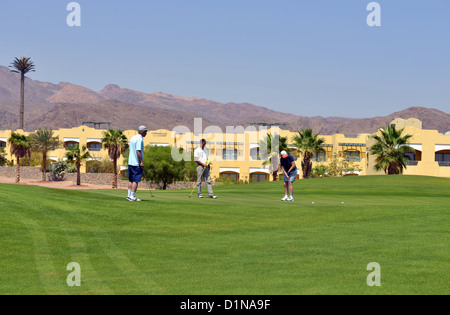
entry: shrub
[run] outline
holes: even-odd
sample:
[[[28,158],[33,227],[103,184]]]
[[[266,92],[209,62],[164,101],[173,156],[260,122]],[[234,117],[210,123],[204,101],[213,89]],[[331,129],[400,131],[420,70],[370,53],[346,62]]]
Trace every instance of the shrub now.
[[[92,173],[106,173],[111,174],[109,173],[114,173],[114,163],[108,159],[106,159],[102,161],[90,161],[89,164],[89,172]]]
[[[236,185],[237,183],[232,179],[228,177],[220,177],[213,180],[217,183],[220,183],[224,185]]]
[[[352,172],[361,171],[361,169],[354,165],[354,162],[348,160],[344,157],[339,156],[335,154],[328,164],[322,164],[315,167],[312,171],[311,176],[312,178],[335,177],[339,177],[343,176],[344,172]]]
[[[2,148],[0,148],[0,166],[8,166],[8,161],[6,157],[6,153],[4,149]]]
[[[311,178],[318,178],[329,177],[328,172],[327,166],[323,165],[319,165],[312,169],[311,176]]]
[[[53,179],[57,181],[63,181],[64,179],[64,175],[66,174],[69,167],[68,163],[64,161],[60,161],[53,163],[51,167],[51,172],[53,176]]]
[[[38,152],[32,151],[30,157],[25,157],[20,160],[20,166],[37,167],[41,167],[42,165],[42,156],[40,152]],[[47,160],[47,168],[50,166],[51,162],[50,160]]]
[[[166,190],[168,186],[176,181],[184,180],[185,178],[183,171],[186,167],[186,161],[175,161],[172,157],[172,149],[169,147],[159,147],[147,146],[145,149],[144,161],[145,163],[144,176],[143,180],[153,182],[162,187],[163,190]]]
[[[77,173],[77,169],[76,164],[72,163],[68,163],[68,166],[66,170],[66,173]]]

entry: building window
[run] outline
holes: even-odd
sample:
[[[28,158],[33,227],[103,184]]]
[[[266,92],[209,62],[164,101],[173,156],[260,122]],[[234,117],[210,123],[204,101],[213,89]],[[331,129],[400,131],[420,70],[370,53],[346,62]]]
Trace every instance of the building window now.
[[[6,142],[0,142],[0,148],[1,148],[5,149],[6,147]]]
[[[238,158],[238,150],[224,150],[222,156],[223,160],[237,160]]]
[[[450,152],[448,153],[436,153],[435,157],[435,161],[439,163],[440,166],[449,167],[450,167]]]
[[[102,150],[102,144],[100,143],[89,143],[88,146],[89,151],[95,151],[97,152]]]
[[[253,183],[263,182],[267,182],[268,178],[268,175],[266,174],[250,174],[250,182]]]
[[[259,148],[255,148],[250,150],[250,153],[252,160],[263,160],[263,159],[260,154],[260,150]]]
[[[414,152],[407,152],[409,153],[405,153],[404,155],[406,159],[406,164],[409,166],[417,166],[419,161],[416,156],[416,153]]]
[[[315,152],[314,154],[313,161],[316,162],[326,162],[327,159],[326,152],[321,152],[319,153]]]
[[[243,143],[227,142],[218,142],[217,145],[217,155],[222,157],[223,160],[238,160],[239,158],[244,156],[244,145]]]
[[[201,142],[199,141],[189,141],[187,142],[186,143],[186,152],[192,153],[193,152],[198,148],[201,147]],[[213,142],[207,142],[205,149],[209,152],[209,155],[214,155],[215,153],[215,143]]]
[[[406,160],[416,161],[416,157],[414,152],[407,152],[409,153],[405,153],[404,156],[408,159]]]
[[[344,155],[347,161],[352,162],[360,162],[361,160],[361,152],[357,151],[346,151],[345,150]]]
[[[66,149],[73,148],[71,147],[75,147],[80,144],[76,142],[66,142],[65,145]]]

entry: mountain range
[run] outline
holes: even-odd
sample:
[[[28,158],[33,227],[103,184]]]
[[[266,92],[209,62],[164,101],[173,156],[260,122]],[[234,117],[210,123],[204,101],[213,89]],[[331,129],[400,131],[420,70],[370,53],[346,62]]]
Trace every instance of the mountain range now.
[[[40,128],[69,128],[78,126],[85,121],[112,122],[112,128],[135,129],[140,125],[145,124],[151,129],[171,129],[182,124],[193,130],[194,118],[203,118],[203,126],[216,125],[222,128],[226,126],[247,126],[253,122],[276,123],[286,123],[289,130],[299,130],[307,127],[324,134],[346,133],[344,134],[373,133],[396,118],[417,118],[422,120],[425,129],[434,129],[444,132],[450,131],[450,115],[439,110],[422,107],[413,107],[387,116],[362,119],[356,119],[340,117],[303,117],[277,111],[247,103],[222,103],[202,98],[177,96],[160,92],[150,94],[123,88],[110,83],[102,90],[97,92],[85,87],[65,82],[56,84],[34,80],[27,78],[25,85],[25,130],[30,131]],[[20,93],[20,75],[11,72],[7,67],[0,66],[0,130],[17,129]]]

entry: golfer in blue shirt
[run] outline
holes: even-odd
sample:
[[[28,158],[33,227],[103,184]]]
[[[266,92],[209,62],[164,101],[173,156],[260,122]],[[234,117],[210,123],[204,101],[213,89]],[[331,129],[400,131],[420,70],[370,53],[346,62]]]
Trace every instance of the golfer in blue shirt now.
[[[128,168],[129,176],[128,193],[127,200],[133,202],[142,201],[136,197],[136,193],[138,186],[142,179],[144,168],[144,143],[143,139],[146,137],[148,130],[145,126],[141,126],[138,130],[138,134],[130,139],[129,150]]]

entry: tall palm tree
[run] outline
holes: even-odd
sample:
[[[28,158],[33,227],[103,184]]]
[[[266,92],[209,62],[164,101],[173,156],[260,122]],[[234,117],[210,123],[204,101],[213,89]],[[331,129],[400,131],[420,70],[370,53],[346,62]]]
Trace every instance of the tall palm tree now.
[[[24,135],[23,135],[13,132],[8,140],[9,145],[10,143],[11,151],[11,155],[15,156],[17,160],[16,173],[16,183],[20,183],[20,159],[28,156],[29,158],[31,155],[31,149],[30,138]]]
[[[25,84],[25,75],[29,72],[35,72],[35,66],[31,59],[27,57],[22,56],[21,59],[17,58],[11,63],[10,68],[15,69],[10,71],[21,75],[21,83],[20,114],[20,118],[19,129],[24,130],[24,106]]]
[[[45,129],[38,129],[35,133],[30,136],[31,144],[33,150],[37,151],[42,153],[42,172],[43,176],[42,179],[45,183],[46,179],[47,157],[48,152],[58,149],[62,145],[58,137],[53,136],[53,130]]]
[[[407,144],[412,135],[403,135],[404,129],[397,130],[395,125],[391,125],[386,128],[381,128],[380,131],[381,135],[375,135],[371,137],[377,141],[370,149],[370,153],[377,156],[376,161],[375,170],[379,171],[383,170],[386,174],[393,175],[403,174],[404,169],[407,167],[407,158],[404,154],[415,150]]]
[[[317,154],[325,151],[322,145],[325,143],[325,139],[319,137],[321,133],[314,134],[312,129],[303,129],[293,138],[294,144],[298,149],[301,155],[303,156],[302,165],[303,178],[307,179],[310,177],[312,170],[312,159],[315,153]]]
[[[128,140],[126,136],[123,132],[123,130],[113,130],[111,129],[106,132],[103,132],[103,136],[102,143],[104,148],[108,150],[109,157],[113,160],[114,168],[114,174],[112,186],[113,190],[117,188],[117,173],[118,175],[117,166],[117,161],[120,157],[128,148]]]
[[[82,162],[89,158],[91,158],[91,156],[85,145],[80,149],[80,147],[78,143],[77,145],[69,147],[66,153],[66,157],[68,161],[75,164],[77,168],[77,185],[80,186],[81,184],[81,166]]]
[[[266,159],[263,165],[270,165],[269,170],[272,174],[273,178],[273,182],[278,180],[279,160],[279,154],[282,150],[289,152],[288,143],[287,145],[288,137],[282,137],[278,134],[271,135],[273,134],[268,133],[265,139],[260,141],[260,148],[264,148],[267,152],[267,156],[262,157]],[[276,139],[278,139],[278,144],[276,140]]]

